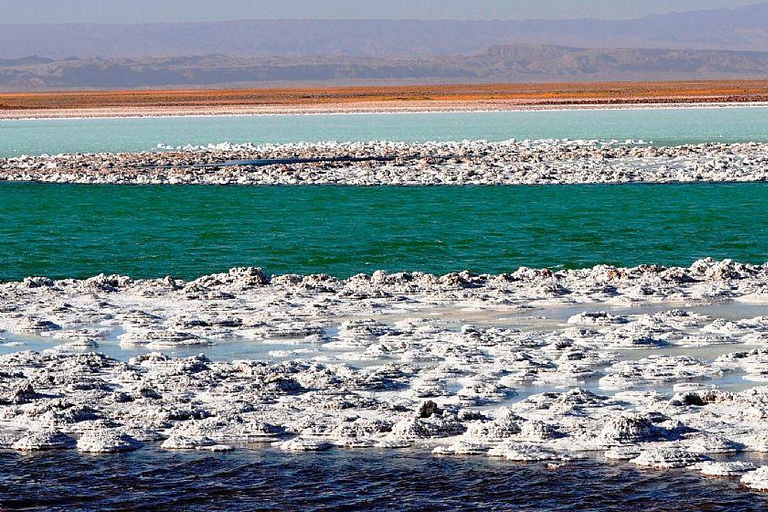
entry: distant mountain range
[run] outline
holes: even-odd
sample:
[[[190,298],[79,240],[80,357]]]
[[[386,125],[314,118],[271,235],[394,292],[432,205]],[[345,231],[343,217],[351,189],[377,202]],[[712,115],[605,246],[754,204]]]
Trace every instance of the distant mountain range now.
[[[357,83],[440,82],[444,83],[625,80],[734,78],[768,78],[768,52],[636,49],[586,49],[544,45],[496,45],[473,55],[417,57],[371,57],[337,56],[248,58],[219,55],[188,57],[129,59],[125,58],[53,59],[37,57],[0,60],[0,90],[89,89],[161,87],[206,87],[260,85],[268,84]]]
[[[477,53],[490,46],[522,43],[585,47],[700,49],[768,51],[768,1],[741,8],[698,11],[657,15],[631,20],[595,20],[453,21],[353,20],[264,20],[196,23],[0,25],[0,59],[22,58],[31,55],[60,59],[72,56],[82,58],[136,58],[190,55],[224,54],[232,57],[307,56],[341,55],[355,57],[431,56]]]
[[[0,90],[96,89],[158,87],[225,87],[303,84],[506,82],[734,78],[768,78],[768,1],[741,8],[672,13],[629,20],[431,21],[388,20],[263,20],[197,23],[0,25]]]

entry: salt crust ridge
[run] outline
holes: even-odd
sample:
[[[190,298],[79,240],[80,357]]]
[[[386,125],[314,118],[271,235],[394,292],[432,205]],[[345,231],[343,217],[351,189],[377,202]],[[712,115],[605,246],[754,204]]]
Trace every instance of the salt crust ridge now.
[[[173,148],[161,146],[157,151],[134,153],[69,154],[15,157],[0,159],[0,181],[30,181],[62,183],[158,184],[261,185],[490,185],[598,183],[743,182],[766,181],[768,177],[768,143],[719,143],[689,144],[672,147],[652,146],[639,141],[560,140],[544,139],[520,141],[512,140],[499,142],[479,141],[409,143],[381,141],[340,143],[333,142],[274,145],[231,144],[227,143]],[[334,159],[332,158],[380,158],[376,161],[354,162],[347,161],[276,164],[259,167],[244,165],[210,168],[202,167],[239,160],[278,159]]]

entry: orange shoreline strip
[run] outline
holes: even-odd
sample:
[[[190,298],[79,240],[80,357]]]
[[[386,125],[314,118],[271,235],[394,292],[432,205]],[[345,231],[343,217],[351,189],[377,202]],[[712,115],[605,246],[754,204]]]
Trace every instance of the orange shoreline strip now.
[[[147,108],[284,107],[326,107],[361,106],[369,104],[395,104],[407,109],[409,104],[451,103],[468,105],[476,102],[481,109],[483,102],[506,103],[512,106],[604,105],[658,103],[768,102],[768,80],[714,81],[564,83],[397,86],[368,86],[346,87],[205,90],[146,90],[74,91],[19,93],[0,93],[0,112],[48,110]]]

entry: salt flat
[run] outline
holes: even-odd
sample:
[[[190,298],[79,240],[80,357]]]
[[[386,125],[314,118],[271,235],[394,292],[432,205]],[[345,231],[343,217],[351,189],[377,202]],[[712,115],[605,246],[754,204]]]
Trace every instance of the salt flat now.
[[[763,471],[752,466],[709,463],[711,455],[768,451],[765,434],[768,321],[764,316],[738,318],[731,311],[721,319],[700,311],[740,301],[758,306],[768,301],[768,267],[702,259],[687,268],[649,266],[558,271],[527,269],[504,275],[377,273],[340,280],[327,276],[267,276],[257,269],[237,269],[187,282],[170,278],[145,280],[103,275],[82,281],[33,278],[1,285],[0,325],[11,350],[0,358],[4,378],[0,410],[3,446],[19,450],[64,449],[104,452],[142,449],[142,442],[165,449],[229,450],[267,441],[285,450],[325,450],[335,448],[429,446],[438,455],[487,455],[512,461],[565,460],[587,456],[626,459],[644,468],[690,467],[711,474],[743,475],[745,485],[764,489]],[[202,349],[231,341],[283,345],[260,360],[163,355],[181,348]],[[127,361],[97,353],[101,343],[141,350]],[[51,347],[41,352],[24,350],[24,335],[51,339]]]

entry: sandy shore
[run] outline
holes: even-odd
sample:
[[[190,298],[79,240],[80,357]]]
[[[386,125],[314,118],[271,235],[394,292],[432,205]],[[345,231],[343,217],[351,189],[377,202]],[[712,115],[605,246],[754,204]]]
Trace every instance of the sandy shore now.
[[[345,103],[301,106],[295,105],[263,105],[180,107],[175,106],[157,107],[119,107],[63,109],[38,109],[0,110],[0,120],[69,119],[168,117],[243,116],[270,115],[298,115],[428,113],[542,111],[551,110],[605,110],[692,108],[753,107],[768,107],[768,102],[762,101],[714,101],[708,102],[696,101],[646,102],[639,100],[619,103],[602,103],[598,102],[582,103],[531,104],[514,101],[487,101],[399,102]]]
[[[495,275],[397,273],[377,272],[341,280],[328,276],[267,276],[257,269],[237,269],[187,282],[173,279],[135,280],[122,276],[98,276],[85,280],[30,279],[0,285],[0,328],[3,336],[0,360],[0,447],[24,451],[76,448],[85,452],[115,452],[150,448],[225,451],[267,442],[285,450],[427,446],[438,456],[492,456],[514,462],[551,461],[556,467],[575,458],[623,459],[648,469],[688,468],[710,476],[735,477],[753,489],[768,489],[768,469],[734,459],[740,452],[768,452],[768,386],[768,318],[745,314],[766,303],[768,267],[700,259],[689,268],[637,267],[553,271],[522,268],[513,274]],[[264,360],[167,355],[180,351],[234,345],[270,346]],[[127,352],[111,357],[98,352],[118,346]],[[50,348],[40,351],[24,350],[47,339]],[[726,306],[736,301],[743,305],[739,316]]]

